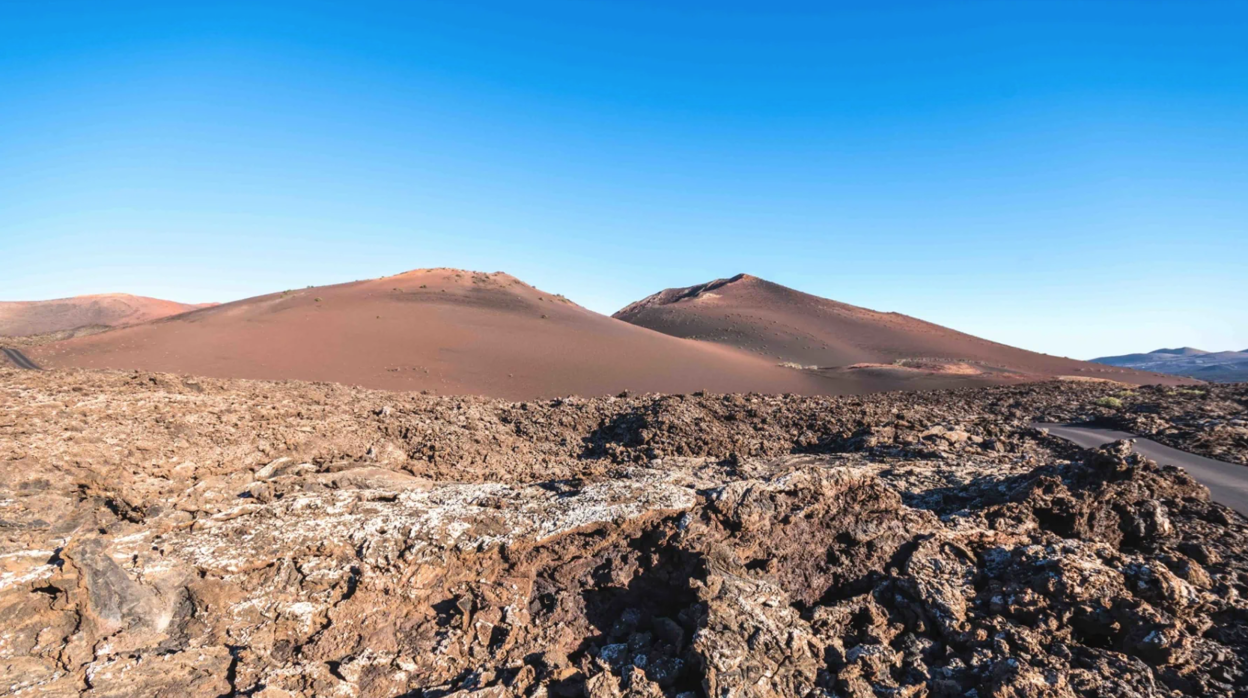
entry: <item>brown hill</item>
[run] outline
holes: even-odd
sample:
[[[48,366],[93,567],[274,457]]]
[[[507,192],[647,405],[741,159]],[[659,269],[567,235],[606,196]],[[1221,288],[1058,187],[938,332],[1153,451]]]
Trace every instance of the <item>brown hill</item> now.
[[[1000,344],[897,313],[883,313],[810,295],[744,273],[692,287],[667,289],[628,306],[613,315],[618,319],[674,336],[723,344],[829,376],[868,373],[898,377],[914,374],[978,376],[986,380],[1026,380],[1062,376],[1106,378],[1133,383],[1158,383],[1175,382],[1159,374],[1126,370],[1032,352]]]
[[[433,268],[372,280],[270,294],[96,334],[24,348],[28,356],[44,367],[136,369],[229,378],[292,379],[335,382],[391,390],[431,390],[445,394],[476,394],[516,399],[571,395],[594,396],[624,391],[682,393],[697,391],[838,394],[1009,383],[1059,375],[1080,375],[1136,382],[1162,382],[1154,375],[1033,354],[988,342],[902,316],[883,314],[827,301],[746,276],[693,288],[665,292],[620,312],[629,323],[601,315],[502,273],[489,274]],[[796,370],[781,363],[822,366],[820,370]],[[657,332],[641,325],[658,316]],[[898,367],[896,360],[923,358]]]
[[[564,395],[604,395],[628,389],[641,392],[828,392],[817,377],[779,367],[776,363],[729,347],[672,337],[597,314],[502,273],[488,274],[438,269],[413,271],[392,277],[273,294],[225,304],[164,320],[32,348],[26,352],[44,367],[89,367],[150,370],[221,377],[319,380],[398,390],[433,389],[440,393],[481,394],[518,399]]]
[[[118,293],[112,294],[89,295],[42,301],[0,302],[0,336],[25,336],[49,333],[89,326],[122,326],[136,324],[182,313],[212,305],[208,304],[194,305],[159,299]]]

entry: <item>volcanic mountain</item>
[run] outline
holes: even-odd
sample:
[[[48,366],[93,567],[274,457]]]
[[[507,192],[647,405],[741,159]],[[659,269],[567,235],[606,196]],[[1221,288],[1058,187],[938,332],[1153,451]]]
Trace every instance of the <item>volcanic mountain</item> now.
[[[209,306],[213,304],[187,304],[147,297],[118,293],[114,294],[89,295],[42,301],[0,302],[0,336],[28,336],[62,331],[91,326],[126,326],[174,315]]]
[[[1174,378],[1044,356],[999,345],[899,315],[883,314],[820,299],[748,276],[663,293],[623,310],[617,319],[601,315],[500,272],[491,274],[446,269],[425,269],[384,278],[270,294],[103,332],[25,348],[26,355],[45,368],[67,367],[133,369],[215,377],[325,381],[392,390],[429,390],[444,394],[476,394],[520,400],[571,395],[596,396],[624,391],[673,393],[736,392],[843,394],[903,389],[948,388],[1023,381],[1062,375],[1087,376],[1138,382],[1184,382]]]
[[[432,390],[444,394],[479,394],[516,399],[570,395],[604,395],[628,390],[647,392],[828,392],[820,378],[777,366],[775,362],[729,347],[672,337],[603,316],[502,273],[485,274],[447,269],[417,270],[385,278],[283,292],[233,302],[150,323],[31,348],[26,352],[41,366],[137,369],[217,377],[329,381],[392,390]]]
[[[907,375],[932,374],[979,376],[986,380],[1024,380],[1062,376],[1101,378],[1137,383],[1167,382],[1162,376],[1031,352],[986,340],[904,315],[879,312],[811,295],[746,274],[694,286],[668,289],[623,308],[613,317],[677,337],[707,341],[740,349],[827,376],[866,372],[899,379]]]

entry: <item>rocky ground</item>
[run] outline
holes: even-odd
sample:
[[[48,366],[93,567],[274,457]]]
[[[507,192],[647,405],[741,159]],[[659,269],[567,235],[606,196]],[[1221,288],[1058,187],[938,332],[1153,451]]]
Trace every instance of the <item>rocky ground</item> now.
[[[155,374],[0,369],[0,690],[16,695],[157,696],[671,696],[1248,696],[1248,520],[1215,503],[1186,474],[1141,460],[1124,443],[1084,452],[1029,427],[1032,421],[1095,420],[1218,459],[1248,463],[1247,388],[1235,385],[1179,390],[1083,382],[946,392],[826,398],[703,395],[570,399],[536,403],[375,392],[334,385],[207,380]]]
[[[1105,425],[1151,438],[1180,449],[1221,460],[1248,465],[1248,383],[1206,385],[1195,388],[1167,388],[1151,386],[1118,393],[1122,406],[1101,407],[1097,420]]]

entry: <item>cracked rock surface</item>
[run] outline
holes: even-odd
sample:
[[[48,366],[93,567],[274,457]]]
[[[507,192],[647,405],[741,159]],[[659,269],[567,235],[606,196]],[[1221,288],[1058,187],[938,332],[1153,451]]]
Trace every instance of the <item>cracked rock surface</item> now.
[[[549,696],[713,698],[756,696],[1248,696],[1248,520],[1217,504],[1184,472],[1142,460],[1124,441],[1086,452],[1030,428],[1031,421],[1100,420],[1183,447],[1242,462],[1244,389],[1233,384],[1192,391],[1076,383],[845,398],[721,395],[572,399],[535,403],[383,393],[324,384],[227,381],[117,372],[0,370],[0,693],[35,696]]]

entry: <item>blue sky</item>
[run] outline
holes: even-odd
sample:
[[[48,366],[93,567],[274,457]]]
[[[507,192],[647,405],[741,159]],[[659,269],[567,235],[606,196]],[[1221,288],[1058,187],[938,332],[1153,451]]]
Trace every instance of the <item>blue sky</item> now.
[[[836,300],[913,315],[1016,346],[1081,358],[1185,344],[1210,349],[1248,349],[1248,3],[1241,2],[627,2],[351,2],[148,3],[0,2],[0,300],[123,291],[187,301],[228,300],[287,288],[367,278],[430,265],[504,271],[605,313],[664,287],[692,284],[744,271]]]

